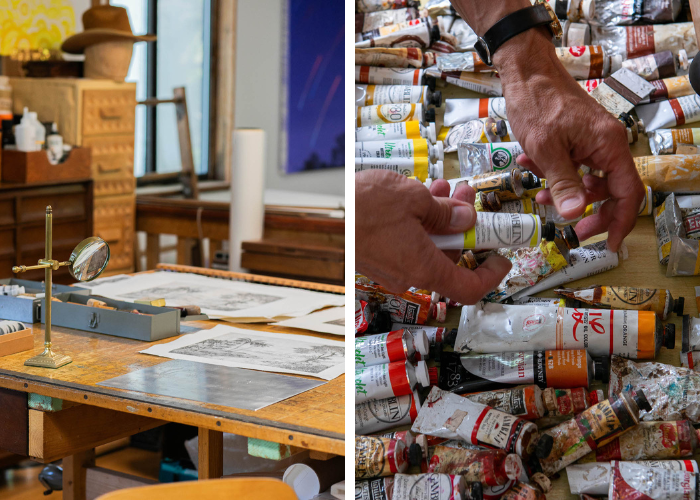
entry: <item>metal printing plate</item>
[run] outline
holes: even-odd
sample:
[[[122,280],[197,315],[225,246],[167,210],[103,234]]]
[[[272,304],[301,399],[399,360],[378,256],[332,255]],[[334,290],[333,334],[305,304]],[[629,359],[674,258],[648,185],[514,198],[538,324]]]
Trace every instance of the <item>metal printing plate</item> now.
[[[304,378],[244,369],[221,366],[182,360],[172,360],[147,368],[139,370],[98,383],[97,385],[184,399],[248,410],[257,410],[322,385],[327,382]]]

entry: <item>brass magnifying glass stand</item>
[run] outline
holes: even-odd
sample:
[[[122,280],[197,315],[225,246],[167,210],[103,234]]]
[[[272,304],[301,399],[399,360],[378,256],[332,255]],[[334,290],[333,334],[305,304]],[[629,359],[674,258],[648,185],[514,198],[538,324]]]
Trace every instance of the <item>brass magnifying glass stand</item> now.
[[[45,269],[45,297],[44,301],[45,315],[45,331],[44,352],[25,361],[25,366],[31,366],[56,369],[72,362],[72,357],[54,352],[52,348],[51,330],[52,326],[52,272],[64,266],[70,266],[69,270],[72,276],[80,281],[89,281],[99,276],[106,266],[110,255],[108,244],[98,237],[91,237],[82,241],[71,254],[69,261],[62,262],[52,259],[52,206],[46,206],[45,252],[45,258],[38,261],[38,265],[32,266],[19,265],[12,268],[13,273],[22,273],[33,270]]]

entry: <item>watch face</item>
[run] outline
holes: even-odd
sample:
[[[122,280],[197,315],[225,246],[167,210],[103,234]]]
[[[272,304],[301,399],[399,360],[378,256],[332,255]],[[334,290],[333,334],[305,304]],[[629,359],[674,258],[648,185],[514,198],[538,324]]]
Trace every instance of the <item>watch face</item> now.
[[[553,21],[549,25],[554,37],[561,40],[563,32],[562,27],[558,18],[555,12],[550,5],[547,0],[536,0],[535,5],[543,5]]]

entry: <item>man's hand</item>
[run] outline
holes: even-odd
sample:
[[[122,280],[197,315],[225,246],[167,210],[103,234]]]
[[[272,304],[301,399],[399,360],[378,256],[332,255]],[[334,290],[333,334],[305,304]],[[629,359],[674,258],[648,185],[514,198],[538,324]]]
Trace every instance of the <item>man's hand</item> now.
[[[465,232],[474,225],[477,216],[473,206],[475,192],[468,186],[459,186],[449,199],[449,184],[445,181],[434,181],[429,192],[421,183],[396,173],[384,170],[371,170],[355,173],[355,204],[356,270],[394,292],[402,292],[412,286],[433,291],[464,304],[473,304],[498,285],[510,269],[511,262],[501,257],[490,257],[474,271],[456,266],[454,261],[437,248],[428,234],[449,234]]]
[[[537,201],[543,204],[554,204],[562,216],[572,219],[581,215],[589,203],[607,199],[598,214],[586,218],[577,224],[576,231],[580,240],[608,230],[608,246],[616,252],[624,238],[635,226],[638,210],[644,196],[644,188],[634,165],[628,144],[625,128],[575,82],[558,60],[545,30],[529,30],[507,42],[496,54],[494,61],[502,81],[508,116],[515,135],[527,153],[518,158],[518,162],[547,180],[547,190],[538,194]],[[581,164],[608,174],[604,180],[587,174],[583,179],[576,173]]]

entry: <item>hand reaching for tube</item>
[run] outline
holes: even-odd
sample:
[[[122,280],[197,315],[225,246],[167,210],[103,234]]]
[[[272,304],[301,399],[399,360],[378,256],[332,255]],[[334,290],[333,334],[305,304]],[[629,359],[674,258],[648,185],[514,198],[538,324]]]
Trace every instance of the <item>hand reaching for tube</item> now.
[[[477,216],[473,206],[475,192],[468,186],[458,186],[451,199],[449,184],[443,180],[435,181],[429,190],[417,181],[387,170],[371,170],[355,173],[355,206],[356,270],[392,291],[401,292],[412,286],[433,291],[464,304],[473,304],[498,285],[510,269],[511,263],[505,258],[491,257],[473,271],[455,265],[459,252],[451,258],[437,248],[428,234],[451,234],[465,232],[474,225]]]
[[[597,214],[586,218],[577,224],[576,231],[581,241],[601,232],[608,231],[608,246],[616,252],[624,238],[634,227],[640,205],[644,196],[644,187],[635,168],[629,148],[625,129],[618,121],[579,86],[558,61],[547,31],[543,29],[532,29],[514,38],[502,46],[494,56],[494,64],[499,72],[507,105],[508,119],[526,154],[519,157],[518,163],[547,179],[547,190],[538,193],[537,202],[543,204],[554,204],[560,214],[568,219],[574,219],[584,212],[586,205],[596,201],[608,199]],[[582,179],[576,171],[581,164],[606,173],[605,179],[587,175]]]

